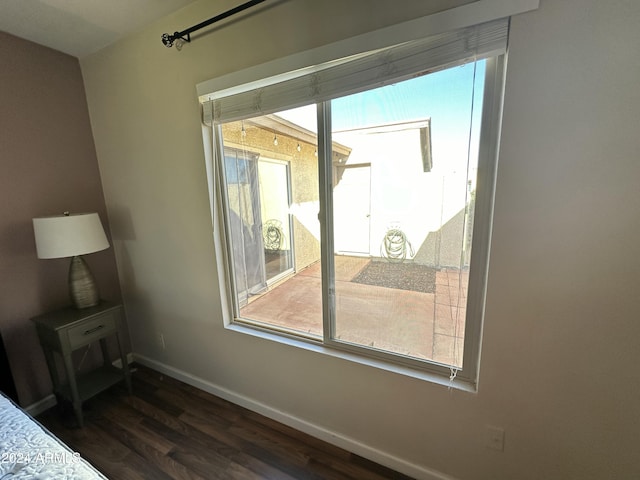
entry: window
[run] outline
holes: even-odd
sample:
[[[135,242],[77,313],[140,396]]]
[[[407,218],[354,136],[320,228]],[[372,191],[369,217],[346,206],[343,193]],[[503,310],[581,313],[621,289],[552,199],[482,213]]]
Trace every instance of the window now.
[[[498,21],[342,59],[279,76],[227,92],[215,92],[204,99],[205,114],[213,126],[218,181],[224,230],[224,253],[233,323],[322,344],[328,347],[474,382],[477,368],[491,222],[507,22]]]

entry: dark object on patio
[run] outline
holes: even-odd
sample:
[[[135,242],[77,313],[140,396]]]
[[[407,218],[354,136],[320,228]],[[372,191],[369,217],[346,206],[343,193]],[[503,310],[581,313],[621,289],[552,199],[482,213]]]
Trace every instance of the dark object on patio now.
[[[397,289],[427,293],[435,293],[436,269],[428,266],[408,263],[392,263],[384,262],[371,262],[350,281],[361,284]]]

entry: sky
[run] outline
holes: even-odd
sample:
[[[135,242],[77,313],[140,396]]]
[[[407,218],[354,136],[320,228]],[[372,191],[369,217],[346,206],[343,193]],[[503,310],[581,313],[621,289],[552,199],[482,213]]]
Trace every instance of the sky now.
[[[470,63],[384,87],[332,100],[332,121],[333,132],[356,128],[431,118],[433,126],[441,131],[458,130],[463,123],[468,126],[471,110],[472,85],[475,77],[476,92],[483,92],[485,62],[481,61],[476,64]],[[482,98],[475,98],[476,107],[482,105],[476,102]]]
[[[348,130],[419,120],[431,119],[432,149],[435,165],[439,160],[456,158],[466,163],[470,129],[473,124],[471,146],[477,146],[478,141],[486,62],[482,60],[469,63],[390,85],[332,100],[332,131],[336,133]],[[276,114],[313,132],[317,132],[315,104],[278,113]],[[472,168],[477,161],[476,148],[472,147],[469,160]]]

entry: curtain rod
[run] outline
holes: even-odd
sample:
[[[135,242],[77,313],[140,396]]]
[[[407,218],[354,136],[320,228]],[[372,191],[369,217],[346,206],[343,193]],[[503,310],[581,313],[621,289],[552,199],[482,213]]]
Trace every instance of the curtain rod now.
[[[196,31],[226,18],[249,8],[265,1],[266,0],[251,0],[238,6],[182,31],[172,34],[164,33],[161,38],[164,45],[169,48],[176,42],[176,48],[180,49],[183,44],[176,41],[180,40],[183,42],[190,42],[191,40],[190,34]]]

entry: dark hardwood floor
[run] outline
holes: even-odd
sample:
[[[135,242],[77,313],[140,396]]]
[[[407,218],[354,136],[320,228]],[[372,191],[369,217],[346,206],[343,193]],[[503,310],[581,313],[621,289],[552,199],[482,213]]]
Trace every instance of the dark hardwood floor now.
[[[410,479],[406,476],[288,427],[272,420],[144,367],[134,365],[133,382],[133,395],[128,395],[123,386],[117,386],[84,403],[85,428],[76,428],[71,411],[56,407],[39,416],[38,420],[73,449],[77,451],[112,480],[167,479],[310,479],[355,480]]]

